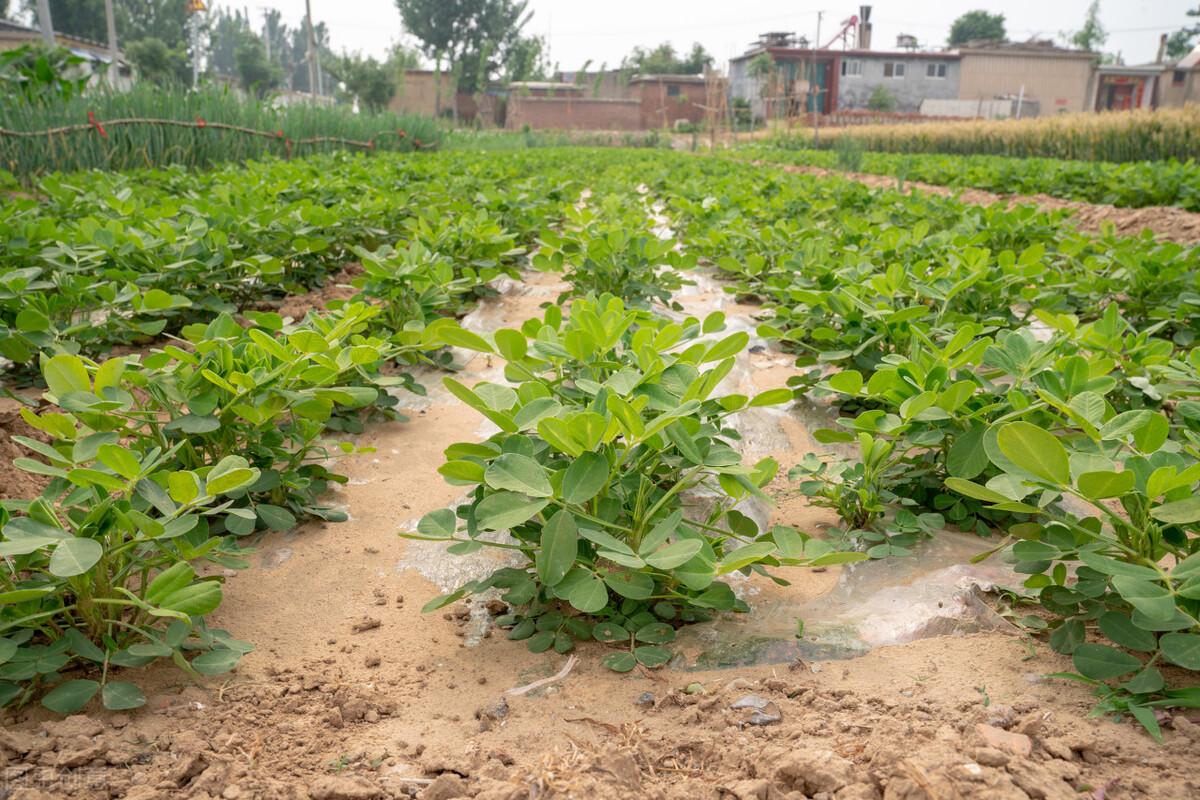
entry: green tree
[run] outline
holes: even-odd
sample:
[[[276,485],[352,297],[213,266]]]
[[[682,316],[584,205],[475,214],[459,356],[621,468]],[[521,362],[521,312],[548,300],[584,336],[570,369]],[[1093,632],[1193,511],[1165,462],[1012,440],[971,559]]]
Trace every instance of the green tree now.
[[[481,90],[488,79],[500,72],[515,49],[521,51],[522,30],[533,14],[526,12],[528,0],[395,0],[405,29],[420,41],[424,55],[434,61],[438,69],[445,63],[458,78],[460,90],[472,93]]]
[[[868,109],[875,111],[886,112],[890,112],[894,110],[896,106],[896,101],[892,95],[886,87],[880,85],[875,87],[867,102]]]
[[[189,45],[190,35],[188,5],[188,0],[114,0],[118,38],[122,45],[150,37],[158,38],[173,50],[186,52]],[[100,41],[104,41],[107,34],[101,34]],[[99,0],[102,9],[104,0]]]
[[[679,74],[694,75],[703,73],[705,69],[713,63],[713,58],[700,43],[694,43],[689,55],[679,56],[670,42],[664,42],[653,49],[637,47],[622,62],[621,68],[643,74]]]
[[[503,66],[502,79],[506,83],[514,81],[547,80],[550,76],[550,68],[547,58],[547,46],[544,37],[539,36],[519,37],[510,51]]]
[[[141,72],[157,82],[165,80],[167,75],[183,75],[186,81],[189,73],[187,0],[114,0],[114,13],[119,45]],[[56,31],[103,43],[107,42],[107,26],[105,16],[104,0],[49,0],[51,15]],[[36,0],[25,0],[24,7],[36,14]],[[164,55],[159,47],[160,43],[168,50]],[[141,60],[140,65],[131,53],[136,53]],[[152,39],[145,48],[138,45]],[[183,68],[178,67],[182,59]]]
[[[288,62],[291,66],[291,79],[289,84],[295,91],[310,92],[308,65],[308,41],[306,28],[303,24],[290,31],[291,43]],[[330,49],[330,39],[327,26],[322,22],[315,22],[314,27],[314,36],[322,67],[322,75],[326,72],[325,65],[336,57]],[[325,84],[325,78],[322,78],[323,88]]]
[[[1107,40],[1108,36],[1099,19],[1099,0],[1092,0],[1087,10],[1083,27],[1070,37],[1070,42],[1083,51],[1095,52]]]
[[[1005,18],[1003,14],[993,14],[983,10],[974,10],[965,13],[957,18],[951,26],[948,42],[950,46],[959,46],[973,40],[991,40],[1002,41],[1006,40]]]
[[[107,41],[107,31],[104,4],[104,0],[49,0],[50,15],[56,32],[85,38],[100,42]],[[35,23],[40,26],[37,16],[37,0],[26,0],[24,8],[33,12]]]
[[[238,77],[243,88],[261,98],[278,85],[281,77],[281,72],[277,66],[267,59],[264,44],[256,37],[252,37],[239,44],[235,55]]]
[[[1185,26],[1171,34],[1168,40],[1167,49],[1167,56],[1172,59],[1177,60],[1188,54],[1192,50],[1194,41],[1200,34],[1200,22]],[[1200,4],[1194,9],[1187,10],[1186,15],[1192,18],[1200,18]]]
[[[257,38],[248,21],[240,11],[231,12],[224,8],[219,8],[209,19],[210,35],[210,45],[208,49],[208,68],[211,73],[227,77],[238,77],[240,74],[238,66],[238,51]]]
[[[161,39],[169,48],[184,48],[188,39],[188,23],[187,0],[114,0],[114,14],[119,42],[123,49],[127,44],[149,37]],[[107,41],[107,28],[105,16],[104,0],[49,0],[50,12],[56,31],[103,43]],[[24,0],[24,7],[36,16],[37,0]]]
[[[330,61],[328,68],[332,75],[344,85],[344,93],[350,98],[356,98],[361,108],[376,111],[385,109],[396,91],[396,80],[399,69],[390,62],[380,62],[372,57],[364,57],[358,53],[346,53]]]
[[[136,68],[141,78],[161,86],[172,84],[188,84],[191,79],[191,66],[186,54],[181,50],[169,48],[162,40],[155,37],[147,37],[130,44],[123,49],[126,57]]]
[[[419,51],[399,43],[394,43],[388,53],[387,64],[396,72],[421,68],[421,55]]]

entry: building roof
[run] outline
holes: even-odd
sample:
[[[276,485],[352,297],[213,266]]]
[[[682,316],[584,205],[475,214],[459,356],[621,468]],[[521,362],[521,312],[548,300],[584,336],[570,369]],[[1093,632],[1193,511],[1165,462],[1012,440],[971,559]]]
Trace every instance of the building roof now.
[[[894,60],[958,60],[962,55],[956,51],[892,51],[861,49],[820,49],[814,50],[807,48],[791,48],[769,47],[750,51],[734,58],[730,61],[741,61],[754,58],[765,52],[776,58],[787,60],[800,60],[809,59],[815,56],[820,58],[839,57],[862,59],[876,58]]]
[[[1160,74],[1164,68],[1163,64],[1125,65],[1102,64],[1097,66],[1097,72],[1103,74],[1137,76],[1154,76]]]
[[[1192,69],[1200,66],[1200,44],[1197,47],[1178,61],[1174,66],[1175,69]]]
[[[993,40],[972,40],[961,46],[960,51],[963,55],[982,54],[1021,57],[1060,57],[1098,59],[1097,54],[1089,51],[1061,47],[1048,40],[1030,40],[1023,42],[1012,42]]]
[[[702,83],[706,83],[706,78],[702,75],[668,74],[647,74],[645,75],[638,75],[631,78],[629,83],[642,82],[671,82]]]
[[[515,81],[509,83],[509,88],[536,90],[571,91],[582,91],[583,87],[573,83],[546,81]]]
[[[90,39],[56,31],[54,35],[58,45],[65,47],[76,55],[89,60],[107,63],[111,61],[107,45]],[[41,41],[42,30],[8,20],[0,20],[0,39],[23,41]],[[118,50],[118,62],[127,63],[123,53]]]

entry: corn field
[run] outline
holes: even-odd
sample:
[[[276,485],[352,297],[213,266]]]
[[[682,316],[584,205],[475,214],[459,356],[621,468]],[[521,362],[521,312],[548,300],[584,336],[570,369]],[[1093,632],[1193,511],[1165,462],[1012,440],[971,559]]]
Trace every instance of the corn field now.
[[[1018,120],[931,122],[918,125],[891,126],[884,125],[822,130],[821,147],[833,147],[839,137],[849,136],[861,141],[869,151],[912,153],[983,154],[1026,158],[1039,157],[1094,161],[1122,162],[1173,159],[1185,161],[1200,154],[1200,107],[1189,107],[1146,111],[1071,114]],[[782,146],[811,147],[811,134],[805,133],[779,141]]]
[[[223,162],[256,159],[268,156],[289,157],[347,148],[364,149],[369,141],[375,149],[400,150],[435,147],[442,138],[437,122],[423,117],[385,113],[350,113],[346,108],[297,105],[278,108],[219,89],[192,91],[181,88],[164,89],[146,84],[125,92],[96,92],[51,104],[0,104],[0,167],[23,179],[55,171],[67,172],[90,169],[121,170],[174,164],[203,169]],[[13,135],[26,132],[87,125],[93,119],[100,125],[39,136]],[[131,124],[104,125],[109,121],[131,119],[163,121]],[[247,130],[231,130],[220,126],[231,126]]]

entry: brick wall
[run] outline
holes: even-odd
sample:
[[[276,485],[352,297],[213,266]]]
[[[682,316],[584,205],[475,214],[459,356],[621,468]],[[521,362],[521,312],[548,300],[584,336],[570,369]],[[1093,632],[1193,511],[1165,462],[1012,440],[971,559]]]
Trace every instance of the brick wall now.
[[[389,104],[389,110],[398,113],[413,113],[433,117],[440,111],[448,114],[453,104],[454,85],[452,77],[445,73],[438,75],[429,71],[411,70],[400,74],[396,91]]]
[[[676,81],[667,79],[636,79],[632,86],[640,100],[642,123],[643,129],[653,129],[673,126],[677,120],[687,120],[695,125],[705,120],[705,111],[701,106],[705,103],[707,90],[704,83]]]
[[[642,130],[642,104],[636,100],[558,97],[538,97],[514,95],[509,96],[507,108],[506,128],[517,131],[528,125],[531,129],[570,130]]]

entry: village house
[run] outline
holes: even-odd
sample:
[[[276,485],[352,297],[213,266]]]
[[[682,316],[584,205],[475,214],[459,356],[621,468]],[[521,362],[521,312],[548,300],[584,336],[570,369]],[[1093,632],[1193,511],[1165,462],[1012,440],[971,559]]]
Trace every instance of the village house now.
[[[117,52],[115,69],[111,66],[113,59],[107,45],[80,37],[55,32],[55,44],[66,49],[83,60],[79,67],[81,74],[89,76],[89,83],[94,83],[102,74],[109,85],[120,90],[128,89],[133,84],[133,70],[121,52]],[[8,20],[0,20],[0,51],[12,50],[30,44],[41,44],[43,40],[42,30]]]
[[[1163,71],[1158,82],[1157,101],[1159,105],[1177,107],[1192,103],[1200,103],[1200,46],[1176,62],[1165,62],[1162,66]]]

